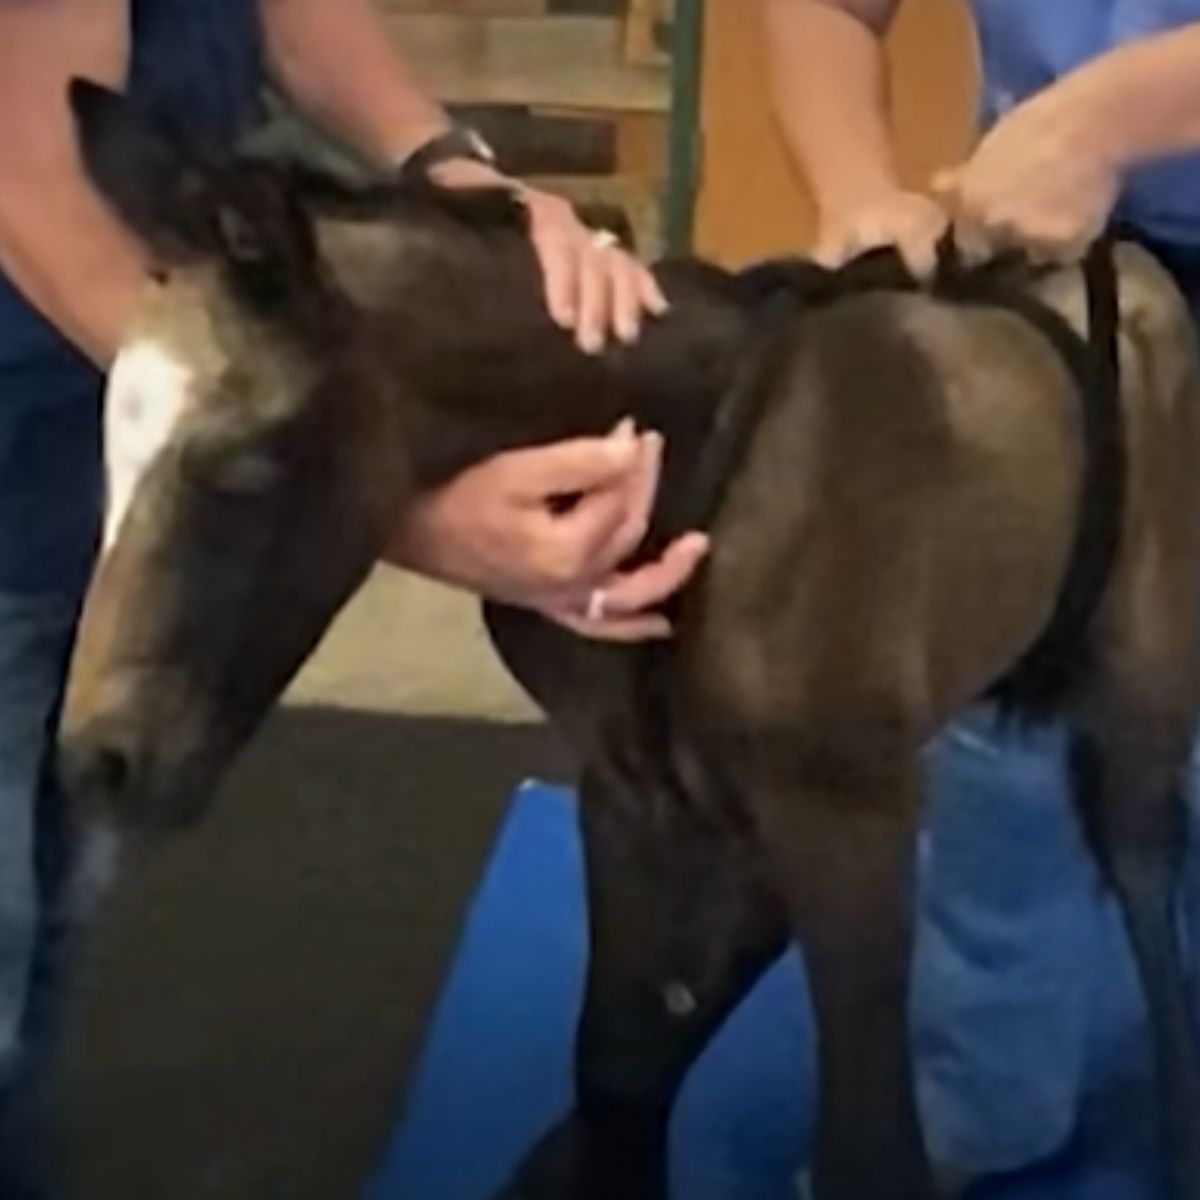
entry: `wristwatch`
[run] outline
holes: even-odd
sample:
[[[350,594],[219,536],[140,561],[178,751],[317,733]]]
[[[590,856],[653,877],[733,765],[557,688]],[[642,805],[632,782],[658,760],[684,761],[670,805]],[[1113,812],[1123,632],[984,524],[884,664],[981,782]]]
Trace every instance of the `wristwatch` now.
[[[494,168],[497,164],[497,157],[493,149],[475,129],[464,125],[455,124],[419,146],[400,162],[397,168],[397,176],[401,181],[426,176],[433,167],[445,161],[457,159],[469,159]]]

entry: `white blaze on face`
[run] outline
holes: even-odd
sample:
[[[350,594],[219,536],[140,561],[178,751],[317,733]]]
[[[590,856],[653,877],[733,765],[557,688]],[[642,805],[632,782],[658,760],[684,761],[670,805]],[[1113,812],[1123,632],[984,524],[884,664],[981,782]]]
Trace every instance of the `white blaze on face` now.
[[[163,344],[145,338],[133,341],[120,352],[111,369],[105,396],[104,422],[107,498],[103,545],[105,553],[112,547],[141,477],[168,441],[191,396],[196,373]]]

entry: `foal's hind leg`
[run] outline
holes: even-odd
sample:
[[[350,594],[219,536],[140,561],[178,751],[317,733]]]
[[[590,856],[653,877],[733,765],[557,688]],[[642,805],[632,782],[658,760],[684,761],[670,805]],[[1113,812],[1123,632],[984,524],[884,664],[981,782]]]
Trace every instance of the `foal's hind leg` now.
[[[786,923],[756,876],[752,851],[728,826],[708,825],[669,797],[618,795],[594,776],[585,782],[582,799],[591,930],[591,961],[576,1050],[577,1105],[574,1113],[545,1137],[523,1163],[506,1197],[523,1200],[667,1200],[667,1131],[672,1104],[686,1072],[720,1024],[786,944]]]
[[[924,1148],[915,1101],[907,1021],[911,943],[911,860],[919,788],[917,759],[868,762],[874,746],[866,735],[856,757],[817,759],[771,770],[765,787],[756,779],[754,795],[769,822],[765,830],[806,962],[818,1026],[819,1106],[811,1175],[815,1200],[931,1200],[937,1193]]]
[[[1140,703],[1106,681],[1081,709],[1071,749],[1073,787],[1083,826],[1098,863],[1118,899],[1149,1008],[1152,1025],[1165,1155],[1173,1200],[1200,1200],[1200,1040],[1191,1008],[1175,918],[1186,835],[1186,809],[1182,796],[1183,775],[1189,747],[1190,722],[1163,711],[1153,698]]]

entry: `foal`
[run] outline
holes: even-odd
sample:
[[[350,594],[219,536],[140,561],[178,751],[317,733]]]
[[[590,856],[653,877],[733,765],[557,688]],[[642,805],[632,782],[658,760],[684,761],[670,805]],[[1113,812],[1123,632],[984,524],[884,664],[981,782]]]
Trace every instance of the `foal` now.
[[[691,261],[660,267],[673,310],[634,347],[584,358],[547,318],[519,212],[503,194],[445,195],[384,187],[358,194],[261,164],[196,162],[114,95],[80,84],[72,92],[88,168],[117,211],[168,267],[114,371],[113,403],[140,399],[168,415],[136,450],[143,472],[115,479],[106,550],[85,608],[63,735],[76,796],[94,818],[132,831],[176,827],[200,815],[225,768],[377,558],[403,502],[496,450],[608,429],[627,412],[667,435],[661,524],[706,486],[714,547],[703,577],[681,601],[670,646],[630,648],[585,643],[525,612],[492,610],[493,635],[521,681],[563,727],[580,756],[593,955],[577,1048],[577,1108],[530,1153],[506,1195],[527,1200],[664,1200],[665,1134],[673,1097],[691,1061],[790,937],[804,946],[819,1026],[819,1117],[812,1174],[818,1200],[931,1200],[937,1193],[916,1117],[905,1017],[910,939],[909,857],[921,798],[920,749],[945,721],[1018,665],[1055,614],[1087,513],[1080,482],[1089,471],[1077,381],[1047,332],[1005,304],[956,304],[910,289],[863,287],[843,296],[828,278],[785,263],[736,277]],[[1068,726],[1078,812],[1103,874],[1120,899],[1151,1010],[1174,1200],[1200,1200],[1200,1064],[1171,917],[1183,822],[1178,788],[1200,702],[1200,375],[1187,312],[1162,271],[1133,247],[1119,247],[1121,415],[1127,474],[1111,505],[1121,536],[1100,605],[1048,703]],[[1018,273],[1013,283],[1082,329],[1085,296],[1077,272]],[[754,421],[728,424],[750,402]]]

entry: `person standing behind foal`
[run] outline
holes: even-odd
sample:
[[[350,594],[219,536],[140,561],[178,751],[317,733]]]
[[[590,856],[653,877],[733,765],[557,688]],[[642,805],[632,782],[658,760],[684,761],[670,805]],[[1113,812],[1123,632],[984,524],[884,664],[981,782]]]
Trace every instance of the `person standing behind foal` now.
[[[37,1089],[47,1037],[56,891],[65,863],[60,802],[53,783],[51,745],[76,615],[92,562],[101,492],[98,410],[104,375],[147,281],[147,264],[87,184],[78,161],[66,101],[67,81],[76,74],[130,90],[196,143],[227,151],[252,117],[267,67],[297,102],[384,169],[408,161],[449,186],[518,185],[502,177],[471,133],[454,127],[389,46],[367,0],[41,0],[0,5],[0,493],[0,1196],[7,1200],[45,1196]],[[684,538],[658,562],[625,576],[615,570],[639,538],[653,495],[661,447],[656,436],[621,429],[612,436],[502,456],[466,473],[429,498],[400,526],[392,553],[404,565],[540,610],[599,636],[626,638],[665,633],[661,618],[638,613],[681,584],[704,551],[703,538]],[[564,200],[522,187],[552,316],[590,352],[611,336],[633,339],[646,314],[660,311],[664,302],[648,272],[610,243],[584,229]],[[583,497],[568,514],[546,503],[564,492]],[[604,595],[604,613],[588,598]]]
[[[966,162],[934,179],[931,196],[908,191],[900,183],[887,133],[885,72],[881,40],[901,0],[764,0],[775,109],[787,142],[813,188],[819,211],[818,257],[832,266],[874,246],[895,243],[916,273],[932,271],[936,243],[951,220],[959,246],[973,258],[1021,245],[1043,260],[1072,259],[1116,216],[1169,266],[1200,321],[1200,0],[973,0],[982,71],[982,139]],[[1101,903],[1065,793],[1057,732],[1022,740],[1000,734],[985,711],[970,714],[932,749],[933,812],[916,952],[916,1047],[922,1104],[934,1157],[963,1177],[1012,1170],[1048,1156],[1064,1145],[1073,1130],[1084,1071],[1088,1016],[1122,987],[1129,972],[1097,952],[1117,944]]]

